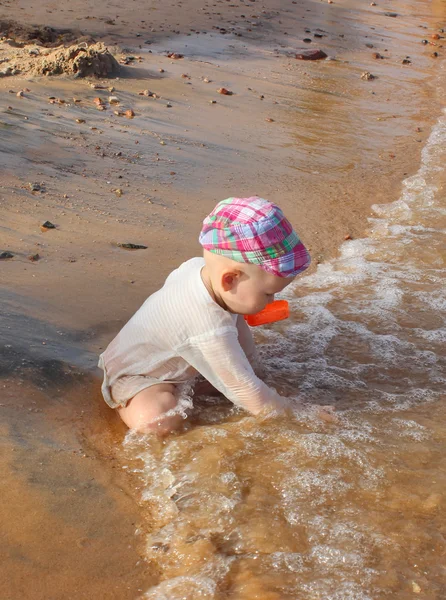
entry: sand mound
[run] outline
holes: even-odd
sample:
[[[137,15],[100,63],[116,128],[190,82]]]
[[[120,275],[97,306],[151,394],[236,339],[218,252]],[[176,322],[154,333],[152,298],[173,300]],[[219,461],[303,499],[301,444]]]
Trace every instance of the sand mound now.
[[[96,42],[93,38],[84,36],[79,32],[75,32],[71,30],[58,30],[48,27],[32,27],[24,26],[12,21],[0,21],[0,60],[1,66],[0,77],[19,74],[42,75],[58,75],[65,74],[77,77],[89,77],[94,76],[102,78],[109,76],[116,72],[119,66],[116,60],[103,43]]]
[[[82,43],[65,48],[56,49],[48,55],[38,57],[33,61],[31,70],[33,75],[57,75],[64,74],[73,75],[77,77],[85,77],[89,76],[106,77],[114,73],[118,68],[118,63],[102,43],[97,43],[90,45],[86,43]]]
[[[17,48],[13,47],[5,66],[0,72],[0,76],[20,74],[41,75],[58,75],[65,74],[77,77],[89,77],[94,76],[102,78],[110,76],[118,70],[119,64],[103,43],[90,44],[83,42],[66,47],[61,47],[49,50],[43,50],[39,47]]]

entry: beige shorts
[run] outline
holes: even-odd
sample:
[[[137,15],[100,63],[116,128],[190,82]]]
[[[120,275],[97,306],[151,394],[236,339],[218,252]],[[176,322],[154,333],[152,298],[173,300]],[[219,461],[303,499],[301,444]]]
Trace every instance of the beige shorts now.
[[[101,355],[98,366],[103,370],[103,380],[101,388],[102,394],[105,401],[111,408],[118,408],[125,407],[134,396],[143,390],[152,386],[164,383],[168,383],[176,385],[178,397],[183,394],[188,395],[194,384],[196,377],[185,380],[172,380],[168,379],[162,380],[154,377],[141,375],[130,375],[122,376],[111,384]]]
[[[147,376],[125,376],[120,378],[111,386],[106,383],[105,378],[102,387],[102,392],[105,402],[112,408],[118,408],[125,407],[134,396],[145,389],[159,384],[168,383],[175,385],[177,389],[176,395],[180,396],[184,394],[188,395],[190,390],[193,386],[195,379],[184,381],[162,380]]]

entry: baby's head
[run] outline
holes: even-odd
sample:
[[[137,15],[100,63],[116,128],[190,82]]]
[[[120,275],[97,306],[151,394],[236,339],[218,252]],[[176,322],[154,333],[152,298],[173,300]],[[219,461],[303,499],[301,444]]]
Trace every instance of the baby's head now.
[[[273,294],[280,293],[295,277],[310,265],[310,257],[308,252],[278,206],[266,200],[256,197],[250,198],[229,198],[220,202],[212,212],[204,221],[199,240],[203,247],[206,266],[206,277],[218,302],[233,313],[242,314],[253,314],[258,312],[275,299]]]

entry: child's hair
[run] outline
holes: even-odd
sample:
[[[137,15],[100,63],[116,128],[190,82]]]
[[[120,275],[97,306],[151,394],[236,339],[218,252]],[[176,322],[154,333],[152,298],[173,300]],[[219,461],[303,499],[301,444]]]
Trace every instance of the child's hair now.
[[[220,202],[204,221],[199,240],[204,249],[242,263],[248,263],[256,265],[268,272],[280,277],[294,277],[309,267],[311,259],[310,255],[290,223],[285,217],[281,209],[276,205],[264,199],[255,196],[248,198],[229,198]]]

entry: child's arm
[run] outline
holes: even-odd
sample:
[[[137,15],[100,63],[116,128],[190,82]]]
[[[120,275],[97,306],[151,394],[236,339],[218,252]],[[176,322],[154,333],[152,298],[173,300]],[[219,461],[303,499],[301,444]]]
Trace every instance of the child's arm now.
[[[289,402],[268,386],[256,376],[239,341],[237,328],[226,327],[212,333],[194,337],[178,349],[181,356],[202,375],[218,390],[235,404],[244,408],[253,414],[257,414],[266,409],[284,410]]]
[[[262,371],[257,350],[251,329],[246,322],[243,316],[239,315],[236,322],[238,333],[238,340],[249,362],[257,376],[261,377],[261,373]]]

